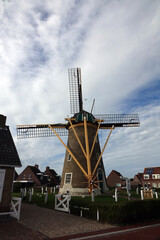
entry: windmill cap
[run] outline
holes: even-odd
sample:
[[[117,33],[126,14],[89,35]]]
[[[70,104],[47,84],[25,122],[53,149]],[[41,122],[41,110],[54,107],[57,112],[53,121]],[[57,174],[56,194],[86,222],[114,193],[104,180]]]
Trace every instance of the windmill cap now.
[[[90,113],[86,111],[82,110],[81,112],[75,114],[74,117],[76,120],[76,121],[80,122],[78,121],[83,121],[85,116],[88,122],[95,122],[95,117]]]
[[[5,116],[1,114],[0,115],[0,127],[5,127],[6,121],[6,116]]]

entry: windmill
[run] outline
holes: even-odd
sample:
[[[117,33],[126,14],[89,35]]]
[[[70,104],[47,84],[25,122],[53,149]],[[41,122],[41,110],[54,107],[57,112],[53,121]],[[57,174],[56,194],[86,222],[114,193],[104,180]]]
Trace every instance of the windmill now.
[[[113,129],[117,127],[138,127],[140,124],[138,114],[109,114],[93,115],[91,109],[91,113],[84,110],[83,111],[82,89],[81,72],[81,68],[72,68],[68,69],[70,96],[70,105],[72,117],[65,118],[66,122],[67,123],[49,124],[17,125],[17,138],[27,138],[42,137],[57,136],[57,137],[66,149],[60,189],[59,193],[63,194],[69,191],[73,195],[81,195],[90,193],[94,189],[98,193],[107,191],[105,172],[102,157],[103,154]],[[99,129],[109,129],[109,133],[106,140],[103,148],[101,152],[98,135]],[[62,136],[68,136],[67,146],[62,139]]]

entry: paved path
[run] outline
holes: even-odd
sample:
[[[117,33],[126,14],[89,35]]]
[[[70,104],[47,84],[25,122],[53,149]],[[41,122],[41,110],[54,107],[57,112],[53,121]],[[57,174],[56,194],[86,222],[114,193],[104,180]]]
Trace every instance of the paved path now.
[[[101,230],[109,228],[113,228],[113,226],[106,223],[106,224],[99,223],[99,222],[86,219],[73,215],[66,213],[53,210],[39,207],[34,205],[25,204],[23,203],[22,205],[20,221],[18,222],[12,222],[0,223],[0,239],[5,240],[40,240],[51,239],[59,236],[63,236],[75,234]]]
[[[148,224],[142,224],[131,226],[117,227],[107,224],[103,224],[95,221],[89,220],[75,216],[70,214],[48,209],[38,207],[34,205],[22,204],[22,208],[20,221],[4,222],[0,224],[0,240],[63,240],[67,240],[71,239],[78,240],[110,240],[108,239],[117,240],[140,240],[144,239],[147,240],[160,240],[160,220],[155,222],[152,225]]]

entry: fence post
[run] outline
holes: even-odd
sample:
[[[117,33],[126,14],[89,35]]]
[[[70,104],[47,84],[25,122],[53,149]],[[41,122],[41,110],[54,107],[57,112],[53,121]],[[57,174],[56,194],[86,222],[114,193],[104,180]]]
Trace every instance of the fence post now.
[[[144,200],[144,194],[142,189],[141,192],[141,200]]]
[[[80,217],[84,216],[83,215],[82,208],[80,211]]]
[[[99,221],[99,209],[97,209],[97,221]]]
[[[46,204],[48,200],[48,192],[47,192],[43,194],[45,194],[44,204],[45,203]]]
[[[92,202],[94,202],[94,189],[92,189]]]
[[[159,193],[155,192],[156,199],[158,199],[158,194]]]
[[[30,188],[28,192],[29,194],[29,202],[31,202],[32,198],[32,190]]]

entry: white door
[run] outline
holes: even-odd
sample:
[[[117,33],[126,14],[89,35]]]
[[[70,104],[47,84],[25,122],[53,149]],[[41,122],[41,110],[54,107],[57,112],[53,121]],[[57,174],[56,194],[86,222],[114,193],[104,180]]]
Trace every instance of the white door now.
[[[0,169],[0,202],[1,202],[3,191],[3,187],[4,183],[5,175],[6,170],[4,169]]]

